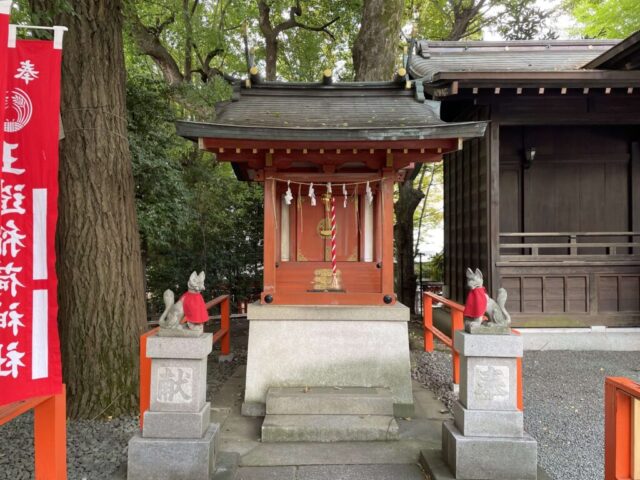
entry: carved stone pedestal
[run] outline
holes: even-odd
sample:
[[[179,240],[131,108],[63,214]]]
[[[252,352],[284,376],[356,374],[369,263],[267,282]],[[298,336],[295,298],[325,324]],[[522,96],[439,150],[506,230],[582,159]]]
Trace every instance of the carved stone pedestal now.
[[[142,433],[135,436],[129,441],[128,462],[128,480],[166,479],[177,480],[209,480],[215,468],[216,444],[219,425],[210,423],[210,403],[206,401],[207,369],[207,357],[212,349],[212,334],[206,333],[196,337],[168,337],[154,336],[147,339],[147,356],[152,359],[151,378],[150,409],[144,413],[144,425]]]
[[[517,409],[517,358],[523,355],[522,337],[514,335],[476,335],[458,331],[455,335],[455,347],[461,357],[461,375],[459,400],[454,407],[454,420],[443,423],[442,442],[442,456],[457,480],[537,480],[537,441],[523,431],[523,413]]]

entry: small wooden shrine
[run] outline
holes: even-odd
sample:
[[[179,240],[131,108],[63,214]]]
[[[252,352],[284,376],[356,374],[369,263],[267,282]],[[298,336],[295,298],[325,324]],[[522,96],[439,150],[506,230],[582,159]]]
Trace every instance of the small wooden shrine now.
[[[264,186],[264,286],[261,298],[262,304],[287,305],[382,305],[395,303],[393,268],[394,185],[415,163],[440,161],[443,155],[460,149],[463,140],[483,135],[486,123],[482,122],[446,123],[440,120],[436,102],[425,101],[422,91],[404,77],[385,83],[331,83],[329,76],[317,84],[247,82],[236,86],[232,100],[216,106],[216,120],[212,123],[178,122],[178,134],[199,142],[200,148],[215,153],[218,160],[231,162],[239,180],[262,182]]]

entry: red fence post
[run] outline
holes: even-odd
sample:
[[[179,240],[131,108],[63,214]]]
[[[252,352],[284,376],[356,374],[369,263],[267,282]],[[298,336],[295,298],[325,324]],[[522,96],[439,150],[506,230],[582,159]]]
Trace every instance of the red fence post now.
[[[451,309],[451,332],[452,348],[453,370],[453,384],[459,384],[460,378],[460,361],[459,354],[455,348],[455,332],[464,329],[464,321],[463,312],[459,310],[455,309]]]
[[[50,397],[46,400],[34,407],[34,439],[35,461],[35,480],[67,480],[66,443],[66,388],[63,384],[61,393]]]
[[[230,338],[231,334],[230,329],[230,297],[226,295],[226,298],[222,302],[220,307],[221,311],[221,329],[225,332],[221,339],[221,343],[220,345],[221,351],[221,355],[226,356],[230,354]]]
[[[424,348],[426,352],[433,352],[434,346],[434,337],[432,329],[433,327],[433,312],[432,308],[433,304],[433,300],[428,294],[423,294],[423,318],[424,340]]]

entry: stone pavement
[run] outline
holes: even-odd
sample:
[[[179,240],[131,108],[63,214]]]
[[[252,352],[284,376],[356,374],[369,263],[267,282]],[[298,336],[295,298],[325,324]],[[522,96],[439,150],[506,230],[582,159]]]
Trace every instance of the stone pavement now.
[[[212,400],[212,422],[221,424],[219,449],[222,453],[213,480],[334,480],[338,479],[351,480],[361,479],[374,480],[423,480],[427,478],[420,466],[420,451],[426,448],[440,448],[442,420],[451,418],[443,405],[432,393],[417,383],[413,382],[413,393],[415,404],[414,418],[398,419],[400,440],[389,442],[286,443],[261,443],[260,438],[261,417],[243,417],[240,412],[243,399],[245,372],[244,366],[239,368]]]

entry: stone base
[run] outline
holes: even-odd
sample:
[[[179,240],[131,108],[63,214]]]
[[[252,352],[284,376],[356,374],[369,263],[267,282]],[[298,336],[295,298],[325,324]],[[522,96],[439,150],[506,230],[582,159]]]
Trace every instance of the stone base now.
[[[442,457],[442,451],[438,449],[425,449],[420,452],[420,464],[430,480],[456,480]],[[546,474],[542,468],[538,466],[537,473],[537,480],[551,480],[551,478]],[[509,480],[520,480],[514,477]]]
[[[203,438],[210,424],[210,402],[206,402],[203,408],[198,413],[184,412],[154,412],[149,410],[144,413],[143,434],[143,438],[176,438],[181,439],[194,438],[198,439]]]
[[[248,310],[248,318],[250,322],[246,384],[244,414],[250,410],[249,405],[265,404],[267,391],[272,387],[293,387],[304,386],[327,387],[385,387],[391,390],[394,404],[401,406],[398,410],[409,416],[413,402],[411,386],[408,332],[409,309],[402,305],[377,307],[361,306],[292,306],[251,304]]]
[[[459,402],[455,402],[453,406],[453,412],[455,421],[455,425],[464,436],[498,437],[523,437],[524,433],[523,420],[523,413],[517,410],[511,411],[475,410],[468,410]]]
[[[209,480],[215,469],[215,458],[218,450],[217,445],[219,424],[211,424],[204,437],[199,439],[186,439],[144,438],[137,434],[129,442],[127,480]]]
[[[537,441],[525,433],[522,438],[493,437],[464,437],[451,421],[447,421],[443,423],[442,438],[442,453],[445,461],[456,479],[461,480],[537,480]]]
[[[498,325],[494,323],[486,323],[480,324],[472,323],[468,323],[465,328],[465,332],[476,335],[511,335],[511,327],[507,325]]]

